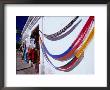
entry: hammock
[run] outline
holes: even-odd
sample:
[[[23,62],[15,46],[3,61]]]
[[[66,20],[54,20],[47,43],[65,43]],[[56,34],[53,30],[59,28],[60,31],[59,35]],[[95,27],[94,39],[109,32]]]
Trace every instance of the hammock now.
[[[69,53],[68,53],[64,56],[60,58],[56,58],[60,60],[65,60],[71,56],[72,56],[74,52],[82,43],[86,34],[89,29],[88,29],[91,23],[94,19],[94,17],[92,16],[90,16],[87,22],[83,28],[79,35],[73,43],[72,45],[74,46]]]
[[[72,43],[72,45],[63,53],[59,55],[53,55],[49,53],[49,51],[47,50],[47,48],[45,47],[44,42],[41,41],[42,42],[42,45],[44,50],[45,49],[45,51],[49,56],[51,56],[53,59],[56,59],[61,61],[68,60],[70,58],[74,56],[73,53],[79,46],[83,42],[83,39],[88,30],[87,28],[88,28],[88,26],[90,25],[91,22],[88,22],[89,20],[89,19],[82,30],[76,40]],[[64,58],[65,56],[66,55],[69,54],[69,57],[66,58]],[[84,31],[84,29],[86,29],[85,32],[83,32]],[[72,52],[71,54],[70,51]],[[79,42],[78,44],[77,42]],[[75,45],[77,43],[77,45]],[[62,60],[61,58],[63,58]],[[85,28],[85,27],[87,27]],[[78,41],[78,40],[80,40]],[[92,20],[91,20],[92,21]],[[41,39],[40,39],[41,40]]]
[[[45,34],[46,37],[51,37],[52,38],[56,37],[64,32],[70,27],[71,27],[74,22],[80,17],[78,16],[76,16],[69,24],[59,31],[53,34],[49,35],[47,35]]]
[[[93,37],[94,33],[94,27],[93,29],[90,33],[88,37],[84,43],[81,47],[77,52],[77,53],[74,55],[79,55],[78,58],[75,56],[74,59],[75,60],[72,60],[68,63],[66,65],[59,67],[62,69],[66,70],[71,69],[72,66],[73,68],[74,63],[78,61],[78,60],[84,52],[84,50],[87,46],[89,42],[90,42]]]
[[[54,68],[58,70],[67,72],[73,69],[74,68],[81,62],[82,58],[81,58],[78,60],[79,59],[75,57],[69,62],[65,65],[58,67],[55,66],[49,59],[46,53],[45,54],[45,50],[44,52],[42,48],[43,55],[45,56],[47,62],[49,62],[52,66]]]
[[[46,38],[52,41],[54,41],[59,40],[65,37],[71,33],[77,26],[81,21],[81,20],[73,26],[70,30],[65,33],[64,32],[71,26],[72,26],[73,23],[77,20],[79,16],[76,16],[78,17],[74,17],[76,18],[72,20],[69,24],[59,31],[54,34],[48,35],[44,34],[39,30],[44,36]],[[61,35],[62,33],[63,35]],[[63,33],[64,33],[65,34],[63,34]]]
[[[76,56],[69,62],[66,64],[62,66],[58,67],[55,66],[49,59],[44,49],[43,48],[42,50],[43,53],[47,61],[48,62],[56,69],[58,70],[67,72],[72,70],[74,68],[81,62],[82,58],[84,55],[84,50],[87,46],[89,42],[90,42],[93,37],[94,33],[94,27],[93,29],[90,33],[87,39],[86,40],[76,53],[75,55],[78,55],[78,57]],[[42,46],[41,44],[42,49],[43,47]]]
[[[71,33],[78,25],[81,21],[81,20],[73,26],[70,30],[63,34],[57,37],[52,38],[50,37],[46,37],[48,39],[52,41],[60,40],[61,39],[65,37]],[[45,35],[43,36],[45,37]]]

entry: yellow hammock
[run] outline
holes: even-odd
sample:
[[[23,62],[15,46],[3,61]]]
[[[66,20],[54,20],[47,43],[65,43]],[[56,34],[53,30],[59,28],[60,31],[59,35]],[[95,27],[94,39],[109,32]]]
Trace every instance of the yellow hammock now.
[[[77,58],[81,58],[80,57],[84,52],[85,47],[86,48],[88,44],[91,40],[93,38],[94,34],[95,27],[93,27],[93,28],[85,42],[83,44],[78,50],[78,52],[77,50],[74,54]]]

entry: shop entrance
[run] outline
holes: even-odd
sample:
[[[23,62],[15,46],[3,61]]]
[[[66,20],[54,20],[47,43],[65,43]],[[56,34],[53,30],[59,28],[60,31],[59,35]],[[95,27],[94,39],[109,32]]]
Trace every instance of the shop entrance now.
[[[39,70],[40,58],[40,52],[39,39],[39,24],[32,32],[30,38],[31,40],[34,39],[34,45],[35,43],[34,52],[34,57],[33,64],[35,68],[37,74],[38,72],[39,74]]]

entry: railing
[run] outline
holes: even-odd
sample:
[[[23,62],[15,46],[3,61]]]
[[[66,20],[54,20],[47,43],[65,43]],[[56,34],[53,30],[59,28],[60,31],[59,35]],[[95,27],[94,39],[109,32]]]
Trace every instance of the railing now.
[[[35,16],[30,24],[29,23],[28,29],[31,30],[32,28],[38,21],[41,17],[42,16]]]
[[[22,37],[24,33],[26,30],[31,30],[33,27],[38,21],[41,17],[42,16],[30,16],[27,21],[24,27],[22,33]],[[23,40],[27,38],[27,37],[24,36],[25,37],[21,39]]]
[[[22,35],[24,33],[30,23],[34,17],[35,16],[29,16],[27,20],[25,25],[24,26],[23,30],[22,31]]]

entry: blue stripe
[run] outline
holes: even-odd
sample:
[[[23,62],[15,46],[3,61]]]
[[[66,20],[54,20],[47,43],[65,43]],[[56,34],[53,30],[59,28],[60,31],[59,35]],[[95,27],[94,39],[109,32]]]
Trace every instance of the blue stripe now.
[[[42,45],[46,53],[53,58],[57,58],[55,59],[63,57],[72,50],[73,46],[72,48],[72,45],[63,53],[59,55],[52,55],[47,49],[44,44],[43,42]]]

